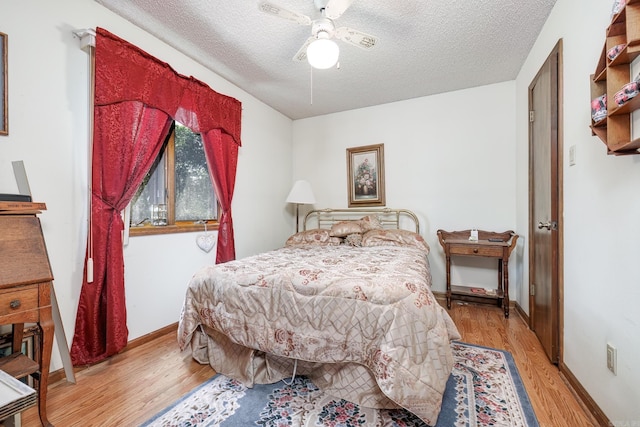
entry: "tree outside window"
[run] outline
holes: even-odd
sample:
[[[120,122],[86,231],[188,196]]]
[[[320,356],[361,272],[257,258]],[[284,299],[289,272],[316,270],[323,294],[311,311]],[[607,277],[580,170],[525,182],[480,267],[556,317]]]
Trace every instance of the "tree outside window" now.
[[[159,232],[177,232],[176,227],[191,231],[193,225],[206,221],[210,224],[217,220],[217,202],[213,186],[209,174],[203,147],[201,135],[193,132],[187,127],[176,122],[157,159],[130,203],[130,222],[132,234],[136,235],[135,230],[153,228],[154,232],[140,234],[155,234]],[[166,226],[153,223],[153,208],[159,205],[165,205],[167,214]]]

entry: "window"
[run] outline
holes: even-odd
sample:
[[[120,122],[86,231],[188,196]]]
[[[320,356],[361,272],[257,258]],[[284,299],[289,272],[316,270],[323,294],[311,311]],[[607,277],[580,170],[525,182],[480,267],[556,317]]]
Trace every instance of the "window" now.
[[[130,203],[130,235],[140,235],[202,230],[202,222],[206,221],[210,229],[216,229],[217,223],[218,205],[206,162],[201,135],[193,132],[176,121],[157,159]]]

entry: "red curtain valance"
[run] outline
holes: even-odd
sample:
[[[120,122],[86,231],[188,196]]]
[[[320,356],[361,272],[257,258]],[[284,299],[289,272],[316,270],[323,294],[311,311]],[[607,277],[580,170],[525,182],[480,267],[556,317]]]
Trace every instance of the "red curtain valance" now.
[[[179,74],[168,64],[159,60],[137,47],[101,28],[97,28],[97,43],[101,44],[101,61],[110,64],[110,67],[96,67],[96,86],[104,88],[96,96],[95,105],[106,105],[123,101],[140,101],[150,107],[160,109],[197,133],[204,133],[214,129],[220,129],[231,137],[240,147],[241,119],[242,110],[240,101],[218,93],[202,82],[192,77],[187,77]]]

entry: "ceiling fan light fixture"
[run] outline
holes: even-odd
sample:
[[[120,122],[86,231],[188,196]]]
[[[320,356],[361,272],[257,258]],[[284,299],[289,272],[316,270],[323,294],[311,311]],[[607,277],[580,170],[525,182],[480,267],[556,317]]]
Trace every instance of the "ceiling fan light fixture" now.
[[[337,63],[339,55],[339,47],[333,40],[327,39],[328,35],[322,35],[323,32],[320,32],[317,39],[312,42],[307,48],[307,58],[310,65],[317,69],[327,69],[333,67]]]

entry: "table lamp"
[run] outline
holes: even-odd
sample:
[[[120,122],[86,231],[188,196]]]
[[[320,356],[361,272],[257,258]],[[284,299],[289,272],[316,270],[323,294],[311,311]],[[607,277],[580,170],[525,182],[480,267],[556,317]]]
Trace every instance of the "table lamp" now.
[[[296,206],[296,234],[299,230],[299,204],[312,204],[316,202],[312,189],[308,181],[304,180],[297,180],[294,184],[289,194],[286,199],[286,203],[294,203]]]

